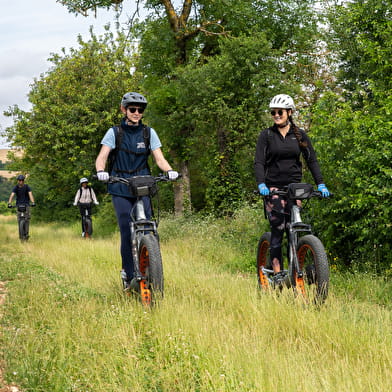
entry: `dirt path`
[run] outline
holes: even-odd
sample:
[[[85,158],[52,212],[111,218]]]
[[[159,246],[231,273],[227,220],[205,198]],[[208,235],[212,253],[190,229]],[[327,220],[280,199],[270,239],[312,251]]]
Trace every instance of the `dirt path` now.
[[[5,382],[3,378],[3,373],[4,365],[5,364],[0,361],[0,392],[21,392],[21,391],[17,386],[13,385],[5,385]],[[0,319],[2,318],[3,314],[2,310],[5,303],[6,297],[6,282],[1,282],[0,280]],[[1,329],[0,332],[1,334]]]

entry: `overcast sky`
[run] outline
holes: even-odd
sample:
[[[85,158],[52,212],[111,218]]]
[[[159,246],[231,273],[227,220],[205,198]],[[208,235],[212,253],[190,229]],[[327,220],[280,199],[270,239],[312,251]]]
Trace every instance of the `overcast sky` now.
[[[60,53],[62,48],[78,47],[77,37],[80,33],[86,40],[90,37],[89,28],[93,24],[95,33],[99,34],[104,31],[103,26],[109,22],[114,26],[115,18],[115,12],[102,10],[98,12],[97,18],[77,16],[68,13],[67,8],[53,0],[0,0],[0,128],[0,132],[13,123],[11,119],[3,116],[3,111],[16,104],[23,110],[32,109],[27,99],[27,95],[34,80],[49,69],[50,64],[47,60],[51,53]],[[120,21],[125,22],[135,9],[135,1],[125,0],[124,12]],[[4,139],[0,139],[0,147],[5,148]]]

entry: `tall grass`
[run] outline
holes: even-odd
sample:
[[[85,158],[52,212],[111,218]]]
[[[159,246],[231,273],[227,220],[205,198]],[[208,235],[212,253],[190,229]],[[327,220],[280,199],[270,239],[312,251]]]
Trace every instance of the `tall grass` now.
[[[121,293],[119,274],[120,264],[118,235],[89,240],[80,239],[78,228],[53,225],[32,225],[30,243],[20,244],[17,239],[15,219],[1,217],[0,279],[7,282],[7,300],[2,310],[1,358],[6,364],[6,378],[17,383],[26,391],[64,392],[153,391],[294,391],[392,391],[392,329],[391,284],[374,277],[333,274],[331,294],[325,306],[320,309],[305,305],[285,289],[280,295],[259,293],[255,274],[250,269],[254,262],[254,250],[261,227],[250,211],[245,211],[233,220],[191,219],[163,219],[160,228],[165,277],[165,298],[152,310],[144,309],[137,300]]]

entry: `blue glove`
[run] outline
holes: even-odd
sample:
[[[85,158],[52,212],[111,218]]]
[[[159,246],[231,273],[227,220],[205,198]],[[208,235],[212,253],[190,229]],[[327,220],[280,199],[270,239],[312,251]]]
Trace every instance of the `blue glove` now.
[[[268,188],[265,183],[262,183],[258,185],[258,188],[261,195],[266,196],[270,194],[270,192]]]
[[[329,197],[330,195],[330,193],[325,185],[326,184],[319,184],[318,187],[318,191],[321,192],[323,198],[324,197]]]

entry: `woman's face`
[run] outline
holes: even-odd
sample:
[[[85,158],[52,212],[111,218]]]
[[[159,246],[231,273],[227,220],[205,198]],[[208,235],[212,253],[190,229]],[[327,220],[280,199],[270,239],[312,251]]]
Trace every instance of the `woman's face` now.
[[[271,111],[271,115],[274,121],[274,122],[277,126],[281,126],[287,124],[289,115],[290,115],[291,111],[291,109],[276,108],[272,108]]]
[[[122,107],[121,108],[121,109],[129,121],[134,124],[138,124],[142,117],[143,116],[144,108],[141,107],[136,105],[131,105],[126,108]]]

